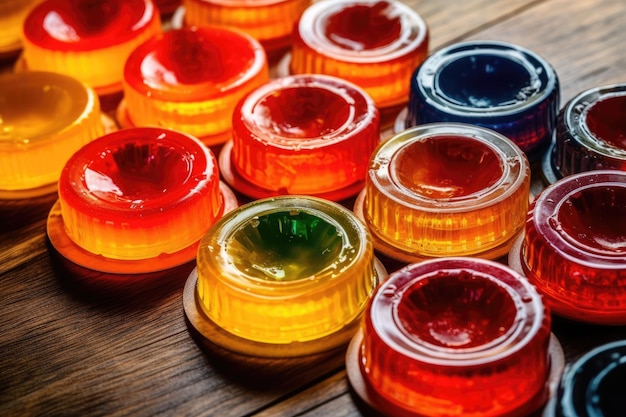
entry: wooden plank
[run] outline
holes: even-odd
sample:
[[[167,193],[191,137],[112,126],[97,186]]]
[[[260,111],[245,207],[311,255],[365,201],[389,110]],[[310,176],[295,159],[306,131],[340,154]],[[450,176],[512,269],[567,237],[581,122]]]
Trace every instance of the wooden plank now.
[[[554,0],[542,3],[521,13],[472,35],[467,39],[492,39],[515,43],[532,50],[541,55],[553,65],[560,79],[563,104],[577,94],[589,88],[626,81],[626,54],[623,47],[626,40],[626,36],[623,30],[626,24],[626,4],[621,0],[572,1],[564,0]]]
[[[431,51],[447,44],[458,41],[477,31],[494,24],[507,18],[546,1],[547,0],[514,0],[506,1],[476,0],[468,1],[446,0],[435,1],[429,0],[409,0],[404,2],[414,8],[425,20],[429,28]]]

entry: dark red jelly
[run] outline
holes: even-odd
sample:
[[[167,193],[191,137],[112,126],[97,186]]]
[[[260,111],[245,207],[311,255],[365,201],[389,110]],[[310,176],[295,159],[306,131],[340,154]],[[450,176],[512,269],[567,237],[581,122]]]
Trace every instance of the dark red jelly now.
[[[494,149],[484,143],[471,138],[459,136],[438,136],[425,138],[411,144],[400,151],[391,167],[394,171],[403,186],[423,196],[434,199],[445,199],[466,196],[487,189],[502,179],[503,169],[501,158]]]
[[[400,37],[402,26],[400,16],[389,14],[394,11],[388,1],[381,1],[373,4],[361,5],[352,5],[344,8],[337,13],[330,16],[326,22],[324,30],[325,36],[332,42],[342,48],[356,51],[374,49],[393,43]]]
[[[626,149],[626,95],[618,95],[616,96],[608,96],[594,103],[589,107],[585,116],[585,122],[590,132],[599,140],[617,148]]]
[[[131,40],[150,26],[156,11],[152,0],[46,0],[34,8],[27,17],[24,24],[24,36],[32,43],[46,49],[66,51],[82,51],[95,50],[120,44]]]

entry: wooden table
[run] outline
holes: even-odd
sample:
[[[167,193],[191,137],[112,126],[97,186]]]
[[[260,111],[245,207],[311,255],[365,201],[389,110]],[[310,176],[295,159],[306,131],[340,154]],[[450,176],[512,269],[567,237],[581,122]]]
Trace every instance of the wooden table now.
[[[45,232],[45,218],[56,196],[48,196],[24,202],[0,202],[0,415],[95,415],[196,416],[289,415],[356,416],[362,413],[350,391],[343,366],[344,349],[298,360],[262,360],[234,355],[202,342],[188,327],[182,307],[182,288],[193,264],[160,273],[136,276],[120,276],[94,273],[63,261],[50,249]],[[548,60],[555,68],[560,78],[563,104],[583,89],[626,81],[626,1],[615,0],[406,0],[427,20],[431,33],[431,51],[451,43],[469,39],[486,39],[508,41],[533,50]],[[568,363],[593,347],[612,340],[626,338],[626,328],[583,325],[555,317],[553,331],[562,342]]]

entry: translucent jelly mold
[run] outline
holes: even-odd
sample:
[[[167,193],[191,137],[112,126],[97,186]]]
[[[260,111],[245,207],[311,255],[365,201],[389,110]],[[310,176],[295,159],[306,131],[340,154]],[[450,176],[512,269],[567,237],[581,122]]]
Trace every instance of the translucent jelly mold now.
[[[574,320],[603,324],[626,324],[626,222],[626,172],[616,171],[592,171],[566,177],[544,190],[533,203],[528,213],[524,236],[520,237],[509,256],[509,264],[526,275],[542,294],[555,313]]]
[[[55,248],[68,259],[88,268],[110,272],[143,272],[160,270],[190,261],[194,257],[198,242],[213,223],[237,203],[220,185],[216,160],[210,151],[195,138],[179,132],[154,128],[136,128],[122,130],[102,137],[88,144],[75,153],[64,167],[59,183],[59,201],[49,217],[49,236]]]
[[[571,365],[564,374],[554,404],[553,413],[548,415],[556,417],[576,417],[580,416],[597,417],[620,417],[623,413],[623,388],[626,384],[626,340],[622,340],[602,345],[588,352]]]
[[[411,90],[407,116],[404,124],[404,128],[432,122],[459,122],[473,124],[489,128],[499,132],[513,141],[533,160],[541,156],[549,144],[555,126],[560,94],[557,74],[547,62],[533,52],[516,45],[491,41],[473,41],[455,44],[433,53],[415,71],[411,78]]]
[[[348,0],[322,0],[314,3],[305,10],[294,31],[294,44],[289,68],[292,74],[313,73],[325,74],[345,79],[363,88],[372,98],[380,109],[405,104],[408,98],[409,87],[407,82],[415,68],[425,59],[428,51],[428,28],[419,14],[410,7],[398,1]]]
[[[5,59],[12,59],[18,55],[22,48],[22,39],[21,39],[23,23],[31,8],[42,0],[5,0],[0,3],[0,60]]]
[[[626,117],[626,84],[599,87],[584,91],[570,101],[561,111],[558,116],[554,142],[551,151],[546,154],[543,163],[543,169],[544,177],[548,183],[554,183],[559,179],[577,173],[595,170],[608,169],[614,169],[626,171]]]
[[[283,194],[301,194],[314,195],[334,200],[340,200],[356,194],[362,189],[369,157],[380,141],[379,122],[379,113],[373,101],[363,90],[352,84],[338,78],[313,74],[278,78],[254,90],[237,105],[233,118],[233,142],[224,147],[220,156],[220,167],[226,181],[242,193],[257,198]]]
[[[230,137],[232,126],[232,113],[238,101],[253,89],[267,82],[269,78],[266,57],[259,43],[245,34],[225,28],[206,27],[173,30],[152,38],[135,49],[129,57],[124,68],[124,100],[118,110],[118,118],[123,126],[161,126],[186,132],[199,138],[208,145],[223,143]]]
[[[255,356],[278,357],[299,356],[330,349],[346,343],[352,336],[371,293],[386,273],[374,257],[372,243],[364,226],[351,212],[337,204],[313,197],[299,196],[285,196],[259,200],[240,207],[217,222],[204,237],[198,250],[197,269],[190,277],[186,286],[184,303],[187,314],[195,328],[217,345],[237,352]]]
[[[99,104],[95,92],[89,87],[75,79],[65,75],[54,73],[33,71],[21,73],[0,75],[0,198],[7,199],[27,198],[54,192],[63,166],[70,156],[82,146],[104,133]]]
[[[562,350],[556,339],[550,335],[550,315],[536,290],[521,276],[502,264],[481,259],[452,257],[413,264],[394,272],[374,293],[360,330],[351,342],[346,358],[347,375],[355,391],[365,402],[384,415],[395,416],[525,416],[543,406],[557,383],[563,368]]]
[[[355,213],[364,220],[373,236],[375,247],[389,257],[407,262],[414,262],[434,257],[471,255],[495,259],[506,254],[515,238],[522,231],[528,206],[530,173],[527,159],[519,148],[503,136],[491,130],[469,125],[450,123],[446,124],[428,124],[407,130],[382,143],[372,155],[364,189],[355,202]]]
[[[151,0],[108,0],[95,2],[88,0],[69,1],[59,0],[45,0],[36,6],[26,18],[23,29],[24,45],[23,59],[28,70],[52,71],[66,74],[82,81],[95,88],[98,94],[108,94],[121,91],[124,62],[134,48],[162,30],[159,14]]]
[[[307,7],[311,4],[312,0],[258,0],[254,1],[244,0],[183,0],[183,5],[185,9],[184,20],[184,25],[188,27],[197,26],[221,26],[236,27],[252,36],[262,44],[271,60],[278,57],[288,49],[292,42],[292,35],[293,27]]]

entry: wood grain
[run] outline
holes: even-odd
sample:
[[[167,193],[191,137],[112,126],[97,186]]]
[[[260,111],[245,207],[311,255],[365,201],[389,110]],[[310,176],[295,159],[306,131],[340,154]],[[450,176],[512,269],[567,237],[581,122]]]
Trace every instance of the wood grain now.
[[[343,370],[343,349],[297,360],[265,360],[234,355],[204,341],[186,324],[181,301],[182,288],[194,263],[161,273],[124,276],[95,273],[62,260],[50,247],[45,236],[45,219],[56,195],[27,202],[0,202],[0,415],[41,416],[122,416],[247,416],[360,416],[364,411],[352,395]],[[564,101],[585,88],[626,80],[625,23],[626,3],[620,0],[573,1],[567,0],[522,1],[518,0],[407,0],[426,20],[431,30],[431,50],[464,39],[495,39],[513,42],[536,51],[554,65],[560,77]],[[564,346],[567,360],[571,362],[589,349],[607,341],[626,338],[626,328],[583,325],[556,318],[553,329]]]

